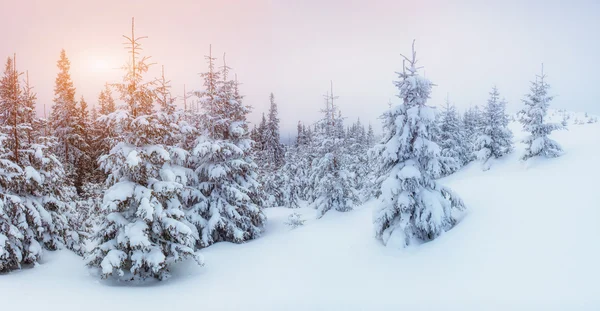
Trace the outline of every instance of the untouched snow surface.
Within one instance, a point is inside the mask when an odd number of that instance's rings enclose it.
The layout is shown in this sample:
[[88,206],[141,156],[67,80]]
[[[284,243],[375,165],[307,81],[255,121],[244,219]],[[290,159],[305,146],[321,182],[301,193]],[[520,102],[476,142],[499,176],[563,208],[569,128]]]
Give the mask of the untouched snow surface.
[[[600,123],[570,127],[569,131],[557,131],[553,136],[568,153],[557,159],[534,159],[525,164],[518,161],[524,145],[517,143],[515,151],[504,159],[491,163],[491,170],[483,172],[479,163],[474,163],[440,182],[456,191],[466,203],[468,211],[458,226],[431,243],[400,250],[385,247],[373,237],[372,215],[374,200],[348,213],[331,211],[317,221],[315,209],[267,208],[268,221],[265,234],[259,239],[239,245],[222,242],[202,250],[207,266],[199,267],[193,262],[180,263],[173,270],[173,277],[167,281],[136,285],[97,279],[84,265],[82,259],[67,251],[45,252],[42,265],[0,276],[1,310],[295,310],[600,310],[600,304],[600,166]],[[292,212],[300,212],[307,221],[305,225],[291,231],[284,223]],[[512,124],[516,139],[522,138],[518,124]]]

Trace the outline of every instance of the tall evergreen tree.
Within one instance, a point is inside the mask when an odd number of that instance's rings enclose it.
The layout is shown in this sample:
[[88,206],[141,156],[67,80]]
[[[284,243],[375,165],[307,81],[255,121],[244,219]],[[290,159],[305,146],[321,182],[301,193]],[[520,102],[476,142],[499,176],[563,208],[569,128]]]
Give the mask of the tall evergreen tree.
[[109,187],[104,194],[102,209],[105,215],[95,237],[95,244],[88,257],[88,265],[100,269],[102,277],[115,276],[129,280],[153,277],[161,280],[169,276],[169,265],[190,257],[202,265],[202,257],[194,251],[198,236],[195,227],[186,221],[183,205],[201,196],[200,192],[190,186],[194,178],[194,173],[185,166],[189,159],[189,153],[179,147],[166,144],[176,132],[185,132],[187,127],[169,122],[169,126],[165,126],[163,113],[153,113],[151,107],[154,92],[144,80],[142,75],[147,70],[146,57],[136,62],[135,58],[141,49],[140,38],[134,36],[133,21],[131,37],[126,37],[130,46],[129,53],[133,55],[133,65],[125,66],[126,71],[123,83],[116,86],[127,105],[127,110],[120,110],[100,118],[104,126],[114,130],[110,152],[100,158],[101,168],[110,175],[106,182]]
[[172,115],[176,111],[176,106],[175,102],[176,98],[172,98],[170,90],[171,89],[170,80],[166,80],[164,72],[164,66],[162,66],[161,77],[155,81],[157,86],[155,90],[156,95],[156,99],[160,107],[162,112]]
[[273,93],[270,93],[270,105],[268,117],[268,121],[266,127],[266,139],[265,143],[266,145],[265,149],[267,153],[269,159],[270,165],[272,169],[277,169],[283,165],[285,153],[284,149],[280,141],[280,137],[279,126],[280,121],[278,116],[278,112],[277,105],[275,101]]
[[549,158],[557,157],[563,154],[563,148],[556,142],[548,137],[552,131],[564,128],[559,124],[551,123],[547,123],[545,119],[550,101],[554,98],[548,94],[549,84],[545,81],[546,77],[542,67],[542,71],[540,75],[536,76],[536,81],[531,82],[530,92],[523,101],[525,106],[520,113],[520,121],[523,125],[524,131],[531,133],[523,141],[526,145],[526,149],[522,159],[526,160],[532,157],[539,156],[543,156]]
[[325,109],[321,110],[323,117],[318,123],[319,134],[318,141],[316,148],[317,156],[312,163],[312,169],[310,174],[311,190],[311,204],[318,210],[319,218],[332,209],[342,212],[350,211],[358,204],[360,200],[353,181],[353,176],[344,166],[343,134],[344,132],[343,121],[337,107],[334,102],[338,97],[334,96],[332,87],[331,92],[325,96]]
[[375,143],[375,137],[372,125],[369,122],[368,130],[366,136],[366,142],[367,146],[372,147]]
[[478,106],[470,107],[465,113],[463,119],[463,123],[465,136],[465,140],[467,143],[467,148],[469,156],[468,159],[468,163],[476,159],[476,153],[479,149],[477,147],[476,143],[480,133],[481,127],[481,112]]
[[260,122],[257,132],[258,130],[258,140],[256,141],[255,142],[258,150],[262,151],[266,149],[266,143],[268,139],[268,127],[267,120],[264,113],[262,115],[261,124]]
[[508,127],[509,120],[508,116],[505,112],[506,101],[500,99],[499,92],[494,85],[487,103],[481,116],[480,123],[481,128],[480,133],[476,141],[477,155],[477,159],[481,161],[484,169],[485,170],[489,169],[491,165],[489,161],[492,158],[499,158],[506,154],[510,153],[513,149],[512,142],[512,133]]
[[4,74],[0,81],[0,105],[2,113],[0,119],[0,271],[7,271],[21,268],[23,264],[33,264],[41,258],[43,248],[54,250],[65,246],[79,253],[81,252],[81,241],[71,221],[74,216],[73,200],[74,196],[73,188],[65,184],[64,172],[60,163],[50,151],[51,141],[43,138],[39,132],[35,132],[36,128],[32,109],[35,105],[35,96],[27,80],[23,91],[18,80],[21,74],[17,71],[14,59],[8,58]]
[[251,146],[246,118],[250,109],[241,103],[242,98],[236,90],[237,83],[228,79],[229,66],[224,65],[222,70],[216,71],[214,63],[215,59],[211,53],[206,57],[209,71],[200,75],[204,78],[204,91],[194,93],[199,99],[202,110],[201,121],[204,132],[198,139],[192,153],[198,181],[197,188],[201,190],[206,200],[194,206],[188,213],[188,219],[195,225],[200,235],[199,246],[204,247],[220,241],[239,243],[258,237],[262,232],[266,218],[260,206],[256,205],[260,186],[257,180],[256,165],[250,156]]
[[71,79],[70,72],[70,62],[67,57],[64,49],[62,49],[57,64],[59,71],[55,81],[55,85],[54,94],[55,92],[54,103],[50,117],[50,124],[54,134],[58,140],[59,144],[56,152],[64,166],[67,174],[71,180],[75,178],[75,163],[81,155],[81,151],[74,146],[81,138],[75,130],[76,126],[76,117],[78,114],[77,103],[75,99],[75,88]]
[[402,104],[393,107],[383,115],[385,132],[382,142],[374,149],[380,160],[380,205],[374,212],[374,222],[376,237],[387,245],[407,245],[417,241],[431,241],[458,223],[452,211],[465,209],[463,202],[449,189],[438,184],[433,178],[439,168],[439,158],[440,148],[433,140],[431,129],[435,121],[435,109],[426,105],[433,85],[429,80],[419,75],[413,41],[412,58],[405,58],[407,64],[399,74],[400,80],[395,82]]
[[88,105],[83,96],[82,96],[79,102],[74,120],[73,139],[74,137],[73,144],[81,153],[77,158],[75,164],[75,169],[76,177],[74,181],[74,185],[80,195],[83,191],[83,186],[87,183],[91,181],[94,171],[97,169],[96,162],[92,148],[92,124],[88,109]]
[[443,175],[449,175],[456,171],[468,162],[469,155],[460,118],[455,106],[450,103],[449,99],[447,99],[446,104],[440,114],[440,133],[439,142],[441,150],[441,156],[449,159],[448,164],[444,166],[444,170]]
[[100,107],[99,112],[100,115],[107,115],[115,111],[116,107],[115,102],[112,96],[112,92],[108,83],[106,83],[104,88],[99,95],[98,99],[98,103]]

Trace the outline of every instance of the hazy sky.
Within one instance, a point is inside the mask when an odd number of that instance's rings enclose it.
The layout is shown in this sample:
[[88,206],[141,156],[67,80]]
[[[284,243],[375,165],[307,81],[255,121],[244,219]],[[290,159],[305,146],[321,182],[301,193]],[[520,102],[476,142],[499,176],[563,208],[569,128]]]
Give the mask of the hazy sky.
[[158,76],[161,64],[172,81],[174,95],[182,95],[184,82],[188,89],[199,88],[202,82],[197,74],[206,70],[204,58],[210,43],[217,57],[227,52],[227,62],[238,75],[247,103],[255,107],[250,119],[254,123],[268,108],[268,94],[273,92],[279,105],[284,137],[294,132],[298,120],[313,122],[317,119],[331,79],[343,113],[351,122],[357,118],[380,129],[378,118],[390,99],[397,102],[396,91],[392,83],[402,64],[400,53],[409,54],[411,42],[415,38],[419,61],[427,76],[436,83],[430,104],[442,105],[447,94],[462,111],[469,106],[484,104],[492,84],[496,84],[508,103],[509,111],[516,111],[521,105],[520,100],[528,90],[529,82],[540,70],[542,61],[555,96],[554,107],[600,114],[600,60],[600,0],[553,1],[549,0],[513,1],[417,1],[391,0],[387,1],[317,0],[294,1],[272,0],[169,1],[127,0],[79,1],[65,0],[21,1],[2,1],[0,12],[0,57],[4,58],[16,53],[18,68],[22,71],[29,70],[30,80],[38,94],[40,108],[45,103],[49,112],[52,101],[57,58],[62,47],[72,62],[72,76],[79,96],[84,95],[90,106],[94,104],[104,83],[118,81],[123,73],[118,69],[127,59],[121,35],[130,33],[131,16],[136,17],[136,34],[150,37],[144,43],[144,50],[157,64],[148,78]]

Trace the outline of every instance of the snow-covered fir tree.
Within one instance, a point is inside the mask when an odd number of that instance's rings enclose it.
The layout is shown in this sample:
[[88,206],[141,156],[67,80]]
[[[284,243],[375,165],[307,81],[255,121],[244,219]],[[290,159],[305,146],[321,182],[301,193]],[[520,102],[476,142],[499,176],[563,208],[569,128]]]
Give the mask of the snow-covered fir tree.
[[200,115],[203,132],[197,140],[192,152],[198,181],[197,185],[206,199],[200,204],[196,204],[188,213],[189,220],[196,226],[200,236],[198,243],[201,248],[221,241],[240,243],[257,237],[262,233],[266,217],[258,204],[260,195],[257,179],[257,167],[250,154],[252,145],[246,119],[250,109],[242,104],[242,98],[237,91],[237,83],[228,79],[229,68],[225,65],[221,70],[215,69],[214,60],[211,53],[206,57],[208,64],[208,72],[201,74],[204,79],[204,90],[195,93],[199,100],[202,111]]
[[463,118],[463,125],[465,137],[465,141],[467,145],[468,159],[468,163],[476,159],[476,155],[477,147],[476,143],[480,133],[481,127],[481,112],[478,106],[473,107],[469,107],[465,112]]
[[375,137],[372,125],[369,122],[368,129],[366,136],[366,142],[365,142],[367,146],[372,147],[375,143]]
[[454,105],[450,103],[449,99],[447,97],[445,105],[440,113],[439,120],[439,126],[440,130],[439,143],[441,150],[441,156],[447,158],[446,165],[443,166],[444,171],[442,175],[448,175],[453,173],[459,169],[467,163],[469,159],[469,153],[468,146],[466,143],[465,135],[460,117]]
[[552,131],[563,128],[560,124],[550,123],[545,120],[549,105],[553,97],[548,94],[549,84],[545,81],[546,77],[542,66],[542,71],[540,75],[536,76],[536,80],[531,83],[530,92],[522,102],[526,105],[520,112],[520,121],[523,125],[523,129],[530,134],[522,141],[526,144],[525,152],[522,157],[523,160],[538,156],[543,156],[549,158],[557,157],[563,154],[563,149],[557,142],[548,137]]
[[344,132],[343,121],[334,100],[338,98],[333,95],[333,87],[330,93],[325,96],[325,109],[321,110],[323,117],[318,123],[317,156],[312,163],[312,169],[310,174],[311,192],[311,205],[318,210],[319,218],[332,209],[342,212],[351,211],[360,201],[358,194],[355,188],[353,174],[344,167],[343,132]]
[[163,279],[169,276],[169,265],[190,257],[202,265],[202,258],[194,249],[199,235],[195,227],[185,219],[184,204],[194,198],[203,198],[199,190],[189,187],[196,175],[184,166],[190,154],[177,146],[165,144],[181,127],[170,122],[164,123],[162,113],[153,113],[151,107],[154,92],[150,92],[151,83],[143,81],[143,76],[147,70],[146,58],[137,58],[140,51],[140,39],[134,36],[133,21],[131,37],[126,37],[133,65],[127,66],[124,83],[116,86],[121,92],[121,97],[128,105],[127,109],[114,112],[100,118],[103,124],[114,131],[110,153],[100,157],[101,168],[109,174],[106,182],[109,187],[104,194],[102,206],[105,215],[94,239],[95,244],[87,259],[89,266],[99,268],[102,278],[114,276],[127,280],[142,280],[149,277]]
[[155,82],[156,86],[155,90],[156,96],[156,101],[160,107],[161,111],[168,115],[173,115],[177,107],[175,103],[176,99],[171,96],[170,87],[171,89],[170,80],[165,79],[164,69],[164,65],[161,68],[161,77],[156,79]]
[[499,92],[494,85],[491,92],[486,106],[481,114],[479,135],[476,141],[476,156],[478,160],[482,162],[482,166],[484,170],[488,170],[491,164],[489,159],[493,158],[497,159],[509,153],[513,150],[512,133],[508,127],[509,118],[505,111],[506,102],[500,98]]
[[74,183],[78,193],[82,193],[84,185],[92,180],[94,171],[98,168],[95,162],[94,153],[92,149],[92,122],[89,114],[87,102],[85,100],[83,96],[82,96],[77,107],[76,114],[73,118],[74,119],[73,138],[72,145],[81,152],[74,163],[76,176]]
[[266,152],[266,156],[269,162],[269,166],[273,169],[277,169],[283,165],[285,152],[284,148],[280,141],[279,119],[277,105],[273,93],[270,93],[270,105],[266,127],[265,139],[263,148]]
[[80,237],[72,221],[75,211],[73,202],[75,197],[74,189],[66,183],[62,165],[51,152],[52,140],[44,138],[39,131],[43,127],[36,127],[36,121],[31,108],[35,106],[35,96],[27,80],[25,88],[21,89],[18,79],[21,74],[16,69],[14,58],[7,60],[4,74],[0,80],[0,124],[0,271],[7,271],[21,268],[23,264],[34,264],[41,258],[43,249],[55,250],[65,246],[79,253],[83,250]]
[[62,49],[57,64],[59,71],[56,78],[54,92],[55,93],[54,102],[50,116],[50,124],[54,135],[58,140],[59,144],[56,153],[63,164],[70,180],[76,179],[75,164],[82,155],[82,151],[75,147],[75,144],[83,140],[75,130],[76,126],[76,116],[78,115],[77,102],[75,98],[75,89],[70,74],[70,62],[66,55],[65,49]]
[[264,205],[268,207],[275,206],[296,206],[298,201],[288,196],[293,196],[296,192],[294,187],[286,183],[292,180],[283,171],[282,167],[285,162],[285,148],[280,141],[279,122],[277,105],[273,94],[271,92],[270,99],[270,106],[268,116],[268,120],[263,119],[260,126],[255,135],[260,141],[261,149],[256,152],[256,161],[259,167],[259,180],[263,187],[265,197],[263,199]]
[[112,96],[112,92],[110,87],[108,83],[106,83],[104,87],[104,88],[99,95],[98,100],[99,108],[100,106],[99,113],[101,115],[107,115],[115,111],[116,109],[116,105],[113,97]]
[[405,246],[415,242],[423,242],[432,240],[453,227],[457,222],[455,212],[466,208],[460,198],[449,189],[438,184],[432,177],[438,173],[440,148],[433,140],[431,129],[435,121],[435,108],[426,105],[431,92],[432,83],[427,79],[419,75],[413,41],[412,58],[405,58],[407,64],[399,74],[400,80],[395,82],[402,103],[392,108],[383,115],[385,133],[381,143],[373,148],[380,160],[380,204],[374,212],[374,224],[376,236],[386,245]]
[[349,127],[348,132],[344,140],[343,165],[352,174],[354,187],[360,194],[361,199],[366,199],[370,194],[371,179],[369,175],[373,168],[371,159],[369,159],[368,150],[371,146],[367,145],[367,137],[365,129],[359,119]]

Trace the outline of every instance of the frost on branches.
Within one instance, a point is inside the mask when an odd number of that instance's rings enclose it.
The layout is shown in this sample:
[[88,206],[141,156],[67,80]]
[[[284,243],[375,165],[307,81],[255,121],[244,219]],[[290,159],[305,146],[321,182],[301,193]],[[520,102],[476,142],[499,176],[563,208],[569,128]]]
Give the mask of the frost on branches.
[[168,276],[168,268],[170,264],[188,258],[192,258],[202,265],[202,257],[193,251],[198,237],[194,227],[185,220],[183,204],[193,192],[187,186],[192,172],[183,166],[188,154],[180,148],[155,143],[157,139],[168,136],[170,129],[162,127],[155,115],[147,115],[134,118],[126,111],[118,111],[107,116],[112,127],[124,130],[123,141],[112,148],[109,154],[100,158],[101,168],[110,174],[107,180],[109,187],[105,192],[102,205],[106,216],[95,238],[97,244],[88,258],[88,265],[100,268],[103,277],[114,275],[127,279],[144,279],[150,277],[162,279]]
[[221,70],[215,70],[213,56],[207,56],[209,71],[203,74],[205,90],[197,93],[203,112],[200,117],[204,132],[198,139],[192,152],[198,181],[198,187],[206,198],[205,203],[197,206],[188,213],[189,220],[197,227],[200,234],[199,246],[203,247],[222,241],[240,243],[257,237],[262,233],[266,217],[258,203],[260,199],[259,186],[256,173],[257,167],[249,155],[252,143],[249,135],[246,117],[250,109],[242,104],[242,96],[239,95],[237,83],[226,79],[229,68],[225,65]]
[[557,157],[563,154],[563,148],[556,142],[548,137],[552,131],[563,128],[562,124],[546,123],[545,119],[549,105],[549,102],[554,98],[548,95],[549,84],[545,81],[546,76],[543,71],[543,67],[540,75],[536,76],[536,81],[531,83],[530,92],[523,101],[526,106],[520,112],[520,121],[523,125],[524,130],[530,133],[523,141],[526,145],[525,152],[522,157],[523,160],[538,156],[543,156],[549,158]]
[[323,118],[319,121],[318,126],[319,132],[317,138],[318,143],[317,152],[319,157],[313,160],[310,181],[312,185],[312,194],[311,203],[318,211],[319,218],[332,209],[343,212],[352,210],[360,201],[354,183],[354,174],[348,171],[345,166],[345,162],[343,158],[344,150],[343,146],[344,140],[344,135],[343,120],[339,112],[336,116],[337,107],[334,103],[333,89],[331,94],[326,96],[326,108],[322,110]]
[[66,183],[65,173],[61,164],[49,150],[54,146],[53,141],[44,137],[39,133],[33,107],[35,107],[35,94],[31,93],[27,81],[24,90],[20,88],[18,79],[20,75],[14,66],[14,61],[8,58],[4,74],[0,81],[0,271],[4,272],[21,268],[23,264],[34,264],[41,258],[42,249],[56,250],[65,246],[81,254],[81,240],[73,222],[75,212],[73,203],[75,194],[74,188]]
[[490,97],[480,117],[480,126],[479,135],[475,141],[477,159],[482,162],[482,168],[487,171],[491,166],[490,158],[499,158],[509,153],[513,150],[512,141],[513,135],[508,126],[509,118],[505,111],[506,102],[501,100],[497,88],[494,86],[490,93]]
[[460,117],[454,105],[451,105],[449,99],[446,99],[446,105],[439,115],[440,120],[439,125],[440,134],[438,139],[441,150],[440,154],[445,160],[444,162],[442,176],[450,175],[469,162],[469,158],[468,151],[468,147],[466,143],[465,135],[463,130]]
[[[122,92],[121,96],[128,104],[127,110],[118,110],[100,118],[101,122],[112,129],[116,135],[115,142],[108,155],[103,155],[99,160],[102,169],[109,174],[107,181],[109,188],[105,191],[102,204],[105,216],[95,236],[95,244],[87,259],[89,266],[99,268],[103,278],[115,276],[125,280],[141,280],[151,277],[163,279],[169,276],[168,268],[173,263],[190,257],[202,265],[202,257],[194,251],[198,235],[194,226],[186,221],[183,203],[200,194],[189,187],[194,174],[184,166],[189,155],[185,150],[169,144],[171,136],[176,134],[186,126],[179,127],[173,120],[165,123],[165,116],[168,112],[154,113],[148,103],[148,91],[151,84],[143,83],[141,74],[147,69],[143,58],[136,66],[129,67],[124,83],[118,88]],[[132,39],[131,55],[135,58],[139,44]]]
[[374,213],[375,236],[387,245],[404,246],[417,242],[424,242],[432,240],[453,227],[457,222],[455,212],[465,209],[462,200],[449,189],[436,183],[432,176],[436,174],[439,167],[440,148],[433,140],[431,130],[435,120],[435,109],[426,105],[433,84],[427,79],[419,75],[416,65],[416,55],[413,42],[412,58],[405,58],[408,64],[399,75],[400,81],[395,82],[402,104],[393,107],[383,115],[385,133],[381,144],[374,147],[375,152],[379,155],[381,174],[379,181],[381,187],[380,204]]

